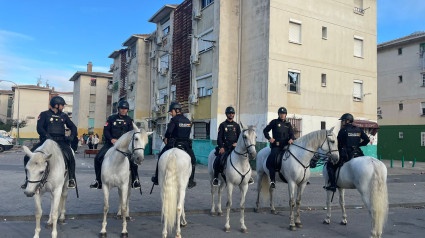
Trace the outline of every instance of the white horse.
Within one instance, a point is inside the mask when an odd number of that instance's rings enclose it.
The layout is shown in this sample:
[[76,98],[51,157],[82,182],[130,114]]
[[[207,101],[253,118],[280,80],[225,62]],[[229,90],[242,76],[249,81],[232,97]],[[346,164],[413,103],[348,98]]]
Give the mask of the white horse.
[[[387,218],[388,210],[388,197],[386,180],[387,178],[387,168],[383,163],[375,158],[367,156],[360,157],[356,157],[345,163],[336,171],[337,179],[337,184],[339,192],[339,201],[342,211],[342,218],[341,225],[347,225],[347,218],[344,199],[344,189],[357,189],[361,195],[365,206],[367,207],[372,218],[372,224],[371,237],[381,237],[383,231],[383,227]],[[334,192],[330,191],[327,191],[327,216],[323,223],[330,224],[331,212],[331,198]],[[326,164],[323,168],[323,174],[325,181],[325,186],[327,186],[328,178]]]
[[28,184],[24,193],[29,197],[34,197],[36,208],[35,216],[36,220],[36,225],[34,238],[38,238],[41,229],[40,226],[40,219],[42,215],[41,198],[45,192],[51,192],[51,208],[47,225],[47,227],[52,226],[52,237],[57,238],[57,223],[59,209],[60,211],[59,223],[63,224],[65,220],[65,205],[68,194],[68,174],[65,168],[65,161],[61,150],[57,143],[48,139],[38,148],[33,153],[25,146],[23,146],[24,152],[31,158],[26,166],[28,174]]
[[[326,157],[330,159],[332,163],[337,164],[339,157],[337,146],[337,140],[332,127],[329,131],[325,130],[321,130],[312,132],[295,140],[293,144],[289,146],[288,150],[282,157],[282,166],[280,170],[288,184],[289,196],[290,218],[290,230],[295,231],[297,227],[302,229],[302,224],[300,218],[300,209],[302,193],[310,177],[310,160],[315,156]],[[266,166],[266,162],[271,150],[269,147],[265,147],[258,153],[256,162],[257,174],[257,186],[258,192],[256,206],[256,211],[259,212],[259,202],[260,192],[264,201],[270,196],[270,206],[272,214],[277,214],[274,206],[273,197],[273,193],[274,189],[269,189],[269,171]],[[294,222],[294,211],[295,205],[297,206],[296,211],[296,219]],[[327,154],[317,152],[320,149]],[[281,181],[278,175],[276,176],[278,181]],[[295,191],[297,191],[297,195],[295,199]]]
[[[227,165],[225,171],[226,181],[224,181],[223,177],[219,174],[220,185],[218,189],[218,201],[217,205],[218,215],[222,216],[221,202],[222,190],[227,185],[228,200],[227,205],[227,214],[225,228],[226,233],[230,231],[230,219],[229,217],[232,204],[232,193],[235,186],[239,187],[241,194],[240,208],[241,210],[241,230],[243,233],[247,233],[247,228],[244,222],[244,217],[245,199],[248,188],[248,182],[251,177],[252,170],[248,159],[254,159],[257,154],[255,148],[257,136],[255,132],[256,126],[249,126],[247,130],[241,123],[242,130],[243,129],[238,139],[237,145],[233,151],[230,154],[227,160]],[[215,207],[214,198],[218,187],[211,185],[214,178],[214,170],[213,165],[216,158],[215,149],[210,152],[208,159],[208,169],[210,176],[212,202],[211,215],[215,216]]]
[[128,237],[127,224],[127,217],[129,217],[129,204],[131,175],[130,172],[130,163],[136,163],[140,165],[144,159],[144,151],[145,147],[148,142],[148,139],[146,131],[142,129],[138,129],[136,125],[133,122],[133,130],[128,132],[123,135],[115,142],[114,146],[109,149],[105,155],[101,171],[102,186],[104,197],[104,212],[102,228],[98,237],[106,237],[107,216],[109,209],[109,190],[117,186],[120,199],[117,218],[122,214],[123,226],[121,237]]
[[167,231],[171,233],[175,225],[176,227],[176,237],[181,238],[181,232],[180,225],[185,227],[187,224],[185,217],[184,206],[185,194],[192,168],[190,155],[183,150],[176,148],[172,148],[163,153],[160,158],[158,163],[159,175],[158,173],[159,184],[161,188],[162,214],[162,219],[164,223],[163,230],[163,238],[167,238]]

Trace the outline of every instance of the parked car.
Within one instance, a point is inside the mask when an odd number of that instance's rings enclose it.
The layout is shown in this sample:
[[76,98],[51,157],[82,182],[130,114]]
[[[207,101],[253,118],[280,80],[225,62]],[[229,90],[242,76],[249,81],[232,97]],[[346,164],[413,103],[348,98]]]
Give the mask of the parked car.
[[12,148],[13,148],[13,144],[6,139],[7,138],[0,137],[0,152],[2,152],[6,150],[8,150]]

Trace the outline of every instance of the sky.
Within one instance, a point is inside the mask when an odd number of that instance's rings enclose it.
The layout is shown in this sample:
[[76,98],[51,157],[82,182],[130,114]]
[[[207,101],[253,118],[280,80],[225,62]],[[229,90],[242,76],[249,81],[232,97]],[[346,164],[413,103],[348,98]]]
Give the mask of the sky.
[[[165,4],[179,4],[184,0],[70,0],[66,1],[48,0],[21,0],[17,1],[5,0],[0,0],[0,80],[9,80],[19,84],[36,84],[40,78],[43,86],[47,83],[58,91],[73,91],[73,83],[68,81],[76,71],[86,71],[87,63],[91,60],[94,72],[108,72],[109,66],[114,61],[107,57],[115,50],[123,48],[121,44],[133,34],[142,34],[154,32],[156,25],[147,21],[154,14]],[[377,0],[378,7],[377,20],[377,44],[408,35],[416,31],[425,31],[425,0]],[[6,82],[0,82],[0,89],[9,89],[13,84]]]

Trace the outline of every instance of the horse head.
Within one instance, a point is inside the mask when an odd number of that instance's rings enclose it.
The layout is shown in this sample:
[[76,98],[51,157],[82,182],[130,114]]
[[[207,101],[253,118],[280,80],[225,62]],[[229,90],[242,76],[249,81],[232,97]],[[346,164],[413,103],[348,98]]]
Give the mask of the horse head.
[[[243,143],[242,145],[249,155],[249,158],[252,160],[256,158],[257,154],[255,147],[257,137],[255,132],[256,128],[256,126],[252,126],[252,125],[247,128],[240,122],[240,127],[241,125],[242,130],[240,138],[242,138]],[[239,140],[238,143],[239,145]]]
[[53,154],[47,154],[42,151],[35,151],[35,153],[31,152],[27,146],[23,146],[24,151],[30,158],[26,166],[27,173],[28,179],[28,184],[24,192],[27,197],[31,197],[35,194],[39,192],[39,189],[43,186],[47,179],[49,171],[49,161],[52,155]]
[[131,142],[129,143],[128,150],[132,153],[132,157],[134,160],[134,162],[140,165],[143,162],[144,158],[144,153],[145,147],[148,142],[148,137],[146,131],[143,129],[139,129],[135,123],[133,121],[133,134]]
[[322,144],[321,149],[326,152],[327,150],[327,153],[329,156],[330,161],[334,164],[337,164],[339,160],[339,155],[338,148],[337,137],[333,131],[334,129],[334,127],[333,127],[328,131],[326,133],[326,141]]

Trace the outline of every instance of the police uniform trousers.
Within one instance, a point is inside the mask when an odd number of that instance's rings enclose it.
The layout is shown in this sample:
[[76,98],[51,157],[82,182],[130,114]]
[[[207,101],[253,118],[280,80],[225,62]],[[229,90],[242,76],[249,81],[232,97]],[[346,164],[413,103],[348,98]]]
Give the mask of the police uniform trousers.
[[[94,165],[95,169],[96,179],[100,184],[101,182],[101,169],[104,158],[105,155],[110,148],[114,146],[113,145],[112,143],[105,143],[104,145],[99,151],[94,160]],[[138,179],[138,165],[134,163],[130,163],[130,167],[132,182],[133,182]]]
[[274,146],[272,147],[271,148],[271,152],[268,157],[266,162],[266,166],[269,171],[270,178],[271,182],[275,182],[275,178],[276,160],[276,156],[280,153],[278,152],[282,151],[283,146]]
[[219,173],[222,172],[224,166],[222,166],[222,160],[224,156],[228,156],[234,148],[233,146],[230,148],[225,148],[224,147],[225,151],[223,154],[219,154],[219,149],[217,148],[216,154],[216,158],[213,165],[214,171],[214,178],[218,178]]

